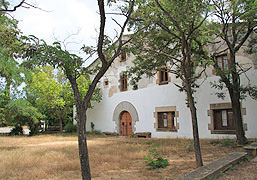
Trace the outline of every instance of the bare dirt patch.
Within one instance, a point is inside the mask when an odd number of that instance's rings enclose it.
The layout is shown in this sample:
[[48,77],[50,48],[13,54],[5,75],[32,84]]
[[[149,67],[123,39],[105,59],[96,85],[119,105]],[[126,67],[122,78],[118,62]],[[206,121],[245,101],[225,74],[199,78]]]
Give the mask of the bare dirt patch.
[[[123,137],[100,137],[90,136],[88,142],[92,175],[94,180],[150,180],[175,179],[191,171],[196,168],[192,142],[192,140],[186,139],[139,139]],[[80,174],[80,166],[78,156],[77,136],[45,135],[31,137],[0,137],[0,179],[13,180],[37,179],[54,180],[59,180],[81,179]],[[207,164],[233,151],[243,151],[243,149],[235,146],[231,140],[201,140],[201,145],[204,164]],[[147,155],[152,143],[156,144],[161,156],[169,160],[170,165],[163,169],[150,170],[143,162],[143,158]]]

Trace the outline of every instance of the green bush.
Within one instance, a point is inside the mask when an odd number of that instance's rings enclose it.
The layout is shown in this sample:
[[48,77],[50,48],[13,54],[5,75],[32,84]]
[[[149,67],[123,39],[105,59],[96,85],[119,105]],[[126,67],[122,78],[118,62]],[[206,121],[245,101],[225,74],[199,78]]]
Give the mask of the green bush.
[[10,136],[19,135],[19,136],[23,135],[24,131],[23,133],[23,129],[22,126],[18,125],[16,125],[11,131],[9,134]]
[[65,132],[70,133],[77,132],[77,126],[69,122],[70,123],[66,124],[64,128]]
[[144,157],[144,163],[146,163],[146,166],[150,167],[151,169],[164,168],[168,166],[169,164],[168,160],[166,159],[165,159],[161,156],[160,155],[158,150],[154,144],[152,144],[151,148],[149,150],[148,155]]

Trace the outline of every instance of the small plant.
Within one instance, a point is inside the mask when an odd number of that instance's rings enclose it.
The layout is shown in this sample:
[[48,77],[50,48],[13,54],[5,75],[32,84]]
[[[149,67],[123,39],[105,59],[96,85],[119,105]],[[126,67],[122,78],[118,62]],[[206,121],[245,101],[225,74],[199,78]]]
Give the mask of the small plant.
[[64,128],[65,132],[70,133],[77,132],[77,126],[69,122],[69,123],[66,124]]
[[147,164],[145,165],[151,168],[151,169],[164,168],[168,166],[169,164],[168,160],[163,158],[164,157],[160,156],[159,152],[155,144],[152,144],[151,148],[149,150],[148,155],[144,157],[144,162]]
[[93,132],[95,129],[95,125],[92,121],[90,125],[91,125],[91,131]]

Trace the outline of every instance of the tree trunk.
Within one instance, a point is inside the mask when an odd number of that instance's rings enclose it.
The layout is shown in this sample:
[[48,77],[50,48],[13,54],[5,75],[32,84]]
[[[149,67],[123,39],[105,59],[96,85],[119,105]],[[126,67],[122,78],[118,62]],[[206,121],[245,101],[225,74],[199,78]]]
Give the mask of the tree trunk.
[[191,114],[192,124],[193,133],[194,147],[196,162],[197,167],[199,167],[203,166],[202,158],[201,153],[200,144],[198,128],[197,118],[197,114],[194,99],[192,94],[192,90],[190,85],[186,85],[186,93]]
[[61,133],[63,132],[63,128],[62,121],[63,123],[62,118],[60,118],[59,121],[59,127],[60,125],[59,129]]
[[240,77],[236,70],[235,58],[235,54],[232,52],[230,52],[230,68],[232,68],[231,77],[232,75],[232,86],[228,86],[230,96],[232,105],[233,117],[235,123],[237,142],[239,144],[246,144],[247,142],[247,138],[245,137],[245,133],[243,127],[243,123],[241,111],[240,96]]
[[237,141],[238,144],[246,144],[247,142],[247,138],[245,137],[245,133],[243,127],[243,123],[241,111],[241,105],[239,100],[240,98],[240,94],[235,92],[232,94],[234,94],[232,98],[231,96],[232,108],[233,114],[233,118],[235,122],[236,133]]
[[59,123],[59,130],[62,134],[63,130],[62,123],[63,122],[62,119],[63,119],[59,113],[58,112],[57,108],[55,108],[55,113],[58,119]]
[[78,110],[77,112],[78,118],[77,126],[78,130],[77,129],[78,137],[79,154],[81,167],[82,180],[91,180],[90,166],[89,161],[88,149],[87,145],[86,132],[86,110],[85,106],[81,105],[82,106],[77,106]]

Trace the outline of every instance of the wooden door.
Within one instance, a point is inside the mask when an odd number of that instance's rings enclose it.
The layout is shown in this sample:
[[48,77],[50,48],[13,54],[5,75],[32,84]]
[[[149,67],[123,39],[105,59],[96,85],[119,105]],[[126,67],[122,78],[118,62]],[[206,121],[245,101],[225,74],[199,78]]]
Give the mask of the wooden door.
[[132,135],[132,119],[130,115],[127,111],[125,111],[121,113],[120,120],[120,134],[123,136],[127,136]]

